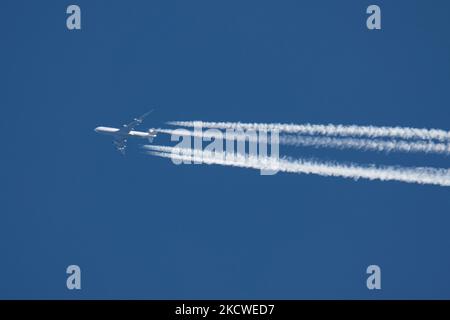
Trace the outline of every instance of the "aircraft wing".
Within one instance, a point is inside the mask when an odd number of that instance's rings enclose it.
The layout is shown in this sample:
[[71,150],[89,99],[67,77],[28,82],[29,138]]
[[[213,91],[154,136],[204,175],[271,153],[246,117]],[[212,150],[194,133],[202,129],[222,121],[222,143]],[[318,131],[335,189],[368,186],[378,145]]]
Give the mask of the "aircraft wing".
[[113,143],[118,151],[123,155],[125,155],[126,145],[127,140],[123,137],[122,137],[119,136],[114,138]]
[[150,110],[141,116],[137,118],[134,119],[134,120],[127,124],[123,125],[123,128],[121,128],[121,131],[128,132],[132,130],[143,122],[143,121],[148,115],[154,111],[155,110]]

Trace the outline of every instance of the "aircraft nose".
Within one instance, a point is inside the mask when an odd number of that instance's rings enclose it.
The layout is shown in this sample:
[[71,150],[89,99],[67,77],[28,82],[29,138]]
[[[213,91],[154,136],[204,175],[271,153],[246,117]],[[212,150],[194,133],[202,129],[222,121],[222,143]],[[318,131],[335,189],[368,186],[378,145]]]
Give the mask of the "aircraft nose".
[[100,131],[99,130],[99,127],[97,127],[93,130],[96,132]]

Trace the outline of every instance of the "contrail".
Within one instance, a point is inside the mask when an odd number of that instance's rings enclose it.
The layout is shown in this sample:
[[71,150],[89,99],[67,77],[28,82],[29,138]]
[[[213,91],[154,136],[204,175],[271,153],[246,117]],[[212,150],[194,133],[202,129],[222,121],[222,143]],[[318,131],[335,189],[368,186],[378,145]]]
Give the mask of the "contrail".
[[[450,154],[450,144],[444,143],[437,143],[430,141],[390,140],[374,139],[316,136],[286,135],[282,135],[278,138],[280,144],[295,146],[320,147],[343,149],[354,149],[368,151],[391,152],[418,152],[444,154]],[[173,135],[187,136],[205,138],[217,138],[217,134],[206,131],[189,131],[185,129],[154,129],[158,132]],[[270,143],[270,139],[247,136],[241,133],[237,132],[229,137],[238,141],[246,141]],[[227,139],[226,133],[222,133],[222,138]]]
[[220,152],[212,153],[199,150],[152,145],[148,145],[144,147],[149,150],[149,154],[174,160],[191,161],[209,164],[213,164],[229,166],[296,173],[313,174],[324,176],[329,176],[351,178],[356,180],[362,178],[371,180],[392,181],[398,181],[410,183],[427,184],[446,186],[450,186],[450,170],[446,169],[416,167],[410,168],[391,166],[364,166],[353,164],[340,164],[329,162],[323,162],[301,159],[295,160],[234,154],[230,155],[225,152]]
[[270,124],[258,123],[222,122],[185,121],[171,121],[167,124],[172,125],[186,127],[194,127],[198,126],[209,128],[228,129],[276,131],[290,133],[298,133],[308,135],[343,136],[378,138],[383,137],[391,138],[410,139],[450,141],[450,131],[438,129],[427,129],[404,127],[388,127],[384,126],[380,127],[372,126],[344,125],[337,125],[329,124],[325,125],[303,124],[286,124],[274,123]]
[[450,154],[450,144],[444,143],[437,143],[429,141],[388,140],[355,138],[312,136],[282,135],[279,139],[279,143],[282,144],[296,146],[324,147],[342,149],[354,149],[368,151],[393,152],[418,152],[444,154]]
[[[186,129],[155,129],[157,132],[171,135],[186,136],[202,138],[217,138],[217,134],[207,131],[190,131]],[[248,136],[241,132],[235,131],[231,135],[227,135],[226,132],[221,132],[221,137],[219,138],[226,139],[230,139],[238,141],[248,141],[255,142],[262,141],[260,142],[270,143],[270,139],[258,140],[258,136]]]

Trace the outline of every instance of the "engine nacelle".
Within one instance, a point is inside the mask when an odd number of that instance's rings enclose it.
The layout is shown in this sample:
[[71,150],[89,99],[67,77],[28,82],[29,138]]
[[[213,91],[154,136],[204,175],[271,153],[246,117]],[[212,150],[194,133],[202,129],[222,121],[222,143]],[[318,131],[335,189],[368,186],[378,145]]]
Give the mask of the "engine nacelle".
[[148,142],[149,140],[150,144],[157,135],[156,130],[152,129],[149,129],[148,132]]

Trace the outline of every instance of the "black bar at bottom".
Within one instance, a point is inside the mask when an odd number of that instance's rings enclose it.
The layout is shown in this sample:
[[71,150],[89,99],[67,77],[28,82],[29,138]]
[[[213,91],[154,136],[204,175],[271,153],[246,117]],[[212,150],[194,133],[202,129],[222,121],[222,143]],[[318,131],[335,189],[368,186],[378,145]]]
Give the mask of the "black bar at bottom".
[[[16,315],[25,312],[33,314],[56,315],[63,319],[68,315],[72,316],[76,315],[85,316],[95,314],[99,314],[103,316],[110,314],[119,318],[133,314],[139,315],[143,319],[288,319],[307,318],[311,315],[317,316],[326,315],[355,315],[364,318],[379,315],[384,317],[394,311],[400,311],[403,316],[409,312],[416,316],[421,312],[428,312],[432,311],[447,315],[450,305],[450,301],[424,300],[326,300],[322,301],[314,300],[2,300],[0,304],[0,309],[4,312],[9,311]],[[444,313],[439,312],[441,308]]]

